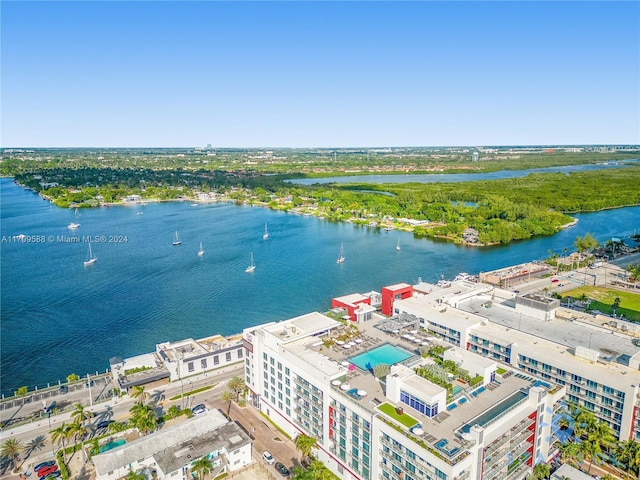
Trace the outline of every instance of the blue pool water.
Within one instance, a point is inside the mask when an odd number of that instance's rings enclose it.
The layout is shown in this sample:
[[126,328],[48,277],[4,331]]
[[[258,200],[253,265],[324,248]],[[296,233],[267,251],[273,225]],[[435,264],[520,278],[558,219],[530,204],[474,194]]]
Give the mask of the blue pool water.
[[540,380],[536,380],[533,384],[532,386],[536,387],[538,386],[542,386],[546,388],[550,388],[550,384],[546,382],[544,382]]
[[393,365],[413,356],[414,354],[408,351],[390,344],[385,344],[381,346],[351,358],[349,361],[358,367],[363,370],[368,370],[372,371],[375,366],[382,363],[390,365]]
[[125,444],[127,442],[123,439],[119,439],[114,441],[113,441],[106,444],[100,447],[100,453],[107,451]]

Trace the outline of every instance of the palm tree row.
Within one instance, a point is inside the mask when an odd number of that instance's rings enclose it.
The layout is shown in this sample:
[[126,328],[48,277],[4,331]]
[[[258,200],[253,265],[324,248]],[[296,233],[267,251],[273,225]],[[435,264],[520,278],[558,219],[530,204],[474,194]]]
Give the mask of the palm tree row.
[[599,464],[608,463],[619,471],[623,471],[629,476],[635,476],[640,480],[640,442],[630,440],[617,442],[615,437],[608,423],[598,420],[594,414],[584,409],[575,408],[571,410],[574,423],[574,430],[573,435],[568,441],[561,444],[559,448],[559,459],[561,463],[568,463],[578,468],[583,462],[588,461],[587,473],[591,473],[593,463]]

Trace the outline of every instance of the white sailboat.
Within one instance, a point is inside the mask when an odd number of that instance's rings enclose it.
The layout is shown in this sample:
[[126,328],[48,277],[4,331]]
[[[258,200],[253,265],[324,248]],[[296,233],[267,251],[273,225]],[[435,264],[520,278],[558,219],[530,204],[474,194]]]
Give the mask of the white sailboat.
[[344,251],[344,247],[342,242],[341,244],[339,257],[337,259],[336,263],[343,263],[345,260]]
[[245,269],[245,272],[250,273],[254,271],[255,270],[255,266],[253,257],[253,253],[251,253],[250,258],[250,262],[249,266]]
[[200,247],[198,252],[198,256],[203,256],[204,254],[204,252],[202,242],[200,242]]
[[399,236],[398,238],[396,248],[397,251],[400,251],[401,248],[400,247]]
[[262,238],[264,239],[262,240],[267,240],[269,237],[269,235],[267,227],[267,223],[265,221],[265,230]]
[[181,245],[181,241],[179,237],[177,230],[175,233],[175,239],[172,243],[173,246],[176,246]]
[[88,258],[85,262],[84,260],[84,266],[88,266],[91,265],[97,261],[97,257],[95,256],[94,255],[92,251],[91,242],[89,242],[89,251]]
[[77,229],[80,225],[79,223],[73,223],[73,222],[68,225],[69,230],[70,229],[73,230]]

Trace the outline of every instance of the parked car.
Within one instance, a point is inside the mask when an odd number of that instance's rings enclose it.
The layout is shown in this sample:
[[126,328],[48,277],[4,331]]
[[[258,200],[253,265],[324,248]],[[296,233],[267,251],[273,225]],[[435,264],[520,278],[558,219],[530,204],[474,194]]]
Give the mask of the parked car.
[[59,471],[55,471],[44,477],[40,480],[53,480],[59,478],[61,475]]
[[34,471],[36,472],[41,469],[47,467],[54,465],[56,465],[56,461],[47,461],[39,464],[34,467]]
[[88,388],[93,387],[95,384],[94,380],[90,380],[90,382],[85,382],[85,387]]
[[115,423],[114,422],[113,420],[104,420],[100,422],[96,425],[96,427],[101,429],[102,428],[107,428],[111,423]]
[[275,465],[275,469],[283,476],[288,476],[290,472],[286,466],[280,462],[276,462]]
[[559,279],[555,278],[551,280],[552,283],[556,283],[559,282]]
[[45,477],[49,475],[58,470],[57,465],[53,465],[47,466],[40,469],[36,471],[37,474],[39,478]]
[[207,412],[207,409],[205,405],[203,404],[199,404],[192,408],[192,412],[194,415],[198,415]]
[[58,402],[54,401],[49,404],[49,405],[44,407],[43,409],[43,413],[45,414],[49,414],[53,412],[56,407],[57,403]]
[[275,460],[271,453],[269,451],[265,450],[262,454],[262,458],[270,465],[274,464]]
[[67,394],[69,391],[69,389],[67,385],[61,385],[59,388],[59,393],[62,394]]

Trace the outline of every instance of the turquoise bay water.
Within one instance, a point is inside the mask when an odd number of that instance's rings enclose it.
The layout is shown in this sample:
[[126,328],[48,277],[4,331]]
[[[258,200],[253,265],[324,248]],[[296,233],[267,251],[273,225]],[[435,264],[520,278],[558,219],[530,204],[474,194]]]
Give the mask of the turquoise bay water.
[[[379,231],[260,208],[223,203],[192,205],[182,202],[81,210],[77,219],[72,210],[56,208],[32,192],[20,188],[9,179],[0,179],[0,235],[5,238],[19,235],[45,237],[45,243],[0,242],[1,386],[4,395],[22,385],[41,386],[64,379],[70,373],[82,374],[106,370],[110,356],[127,357],[155,350],[156,343],[187,338],[200,338],[217,333],[229,335],[251,325],[285,319],[308,312],[329,310],[332,297],[358,292],[365,292],[398,282],[435,281],[442,275],[449,279],[461,271],[476,273],[548,256],[548,250],[572,249],[575,237],[591,231],[601,242],[613,236],[627,236],[640,226],[640,206],[579,215],[579,224],[552,236],[483,249],[458,246],[448,243],[414,239],[411,234]],[[57,236],[105,236],[107,242],[92,244],[98,262],[85,268],[88,250],[87,243],[62,243]],[[253,252],[257,270],[250,275],[244,271]],[[343,242],[346,260],[342,265],[335,262]],[[71,221],[82,224],[76,232],[66,228]],[[270,235],[266,242],[261,239],[267,221]],[[172,246],[176,229],[183,245]],[[200,258],[197,253],[201,241],[206,254]],[[394,248],[400,235],[401,252]]]
[[358,367],[363,370],[368,370],[372,371],[375,366],[383,363],[391,366],[413,356],[414,354],[403,349],[390,344],[384,344],[372,350],[363,353],[349,359],[349,361]]

